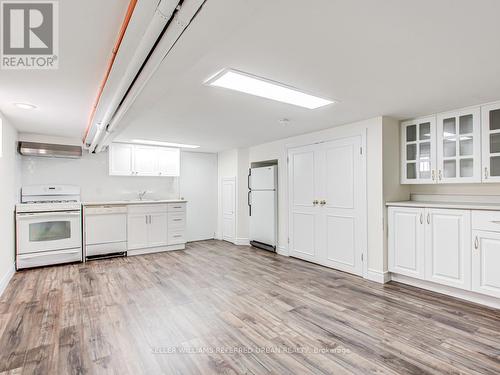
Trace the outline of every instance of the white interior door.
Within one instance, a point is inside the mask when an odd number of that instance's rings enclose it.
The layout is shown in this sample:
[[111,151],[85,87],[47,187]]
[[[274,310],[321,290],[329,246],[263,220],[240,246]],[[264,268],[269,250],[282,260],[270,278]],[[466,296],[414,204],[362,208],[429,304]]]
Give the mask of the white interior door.
[[426,209],[425,222],[426,222],[425,231],[425,276],[426,280],[459,288],[470,290],[471,286],[471,240],[470,236],[471,214],[469,210]]
[[322,234],[320,240],[324,265],[354,274],[361,275],[363,270],[362,263],[362,246],[363,236],[361,236],[366,205],[362,183],[361,137],[352,137],[321,144],[317,156],[319,163],[319,173],[321,193],[319,207],[320,222]]
[[291,256],[307,260],[316,262],[320,260],[319,253],[318,240],[320,235],[318,230],[317,206],[319,191],[318,174],[316,171],[317,166],[316,155],[316,145],[311,145],[290,150],[288,158],[289,166],[289,237],[289,252]]
[[235,235],[236,219],[235,215],[236,203],[236,187],[235,178],[223,178],[222,183],[222,193],[221,191],[222,199],[222,238],[227,241],[234,242],[235,240]]

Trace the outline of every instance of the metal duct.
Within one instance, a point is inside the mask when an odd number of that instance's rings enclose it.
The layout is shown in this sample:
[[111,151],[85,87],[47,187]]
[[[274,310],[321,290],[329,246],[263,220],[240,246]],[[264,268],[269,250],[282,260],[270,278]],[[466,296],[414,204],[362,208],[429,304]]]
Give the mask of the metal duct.
[[20,154],[27,156],[47,157],[62,158],[82,158],[82,147],[80,146],[69,145],[53,144],[32,142],[20,141],[18,150]]

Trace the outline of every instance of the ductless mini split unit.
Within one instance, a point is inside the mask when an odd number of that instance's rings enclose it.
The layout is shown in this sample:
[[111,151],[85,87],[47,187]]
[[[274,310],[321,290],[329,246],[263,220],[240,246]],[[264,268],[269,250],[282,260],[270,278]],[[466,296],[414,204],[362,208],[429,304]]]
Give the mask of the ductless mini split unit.
[[[112,134],[116,132],[124,116],[142,90],[199,11],[206,0],[160,0],[152,17],[142,37],[138,43],[133,41],[133,35],[128,35],[126,30],[119,40],[116,55],[111,61],[107,76],[103,84],[87,129],[84,138],[84,143],[89,152],[99,152],[105,149],[112,141]],[[132,0],[128,16],[123,25],[128,30],[141,24],[140,16],[144,14],[138,8],[147,4]]]

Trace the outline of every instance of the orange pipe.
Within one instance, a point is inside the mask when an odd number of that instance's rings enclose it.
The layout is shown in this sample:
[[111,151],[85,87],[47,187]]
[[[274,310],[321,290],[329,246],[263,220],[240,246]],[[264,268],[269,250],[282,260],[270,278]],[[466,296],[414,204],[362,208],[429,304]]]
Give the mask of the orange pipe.
[[111,57],[108,63],[107,69],[104,77],[99,88],[98,94],[94,102],[87,126],[84,134],[83,141],[84,143],[91,128],[93,119],[100,99],[102,95],[103,91],[108,79],[117,54],[125,33],[131,18],[134,10],[138,0],[130,0],[128,7],[127,12],[121,26],[120,32],[118,38],[112,51]]

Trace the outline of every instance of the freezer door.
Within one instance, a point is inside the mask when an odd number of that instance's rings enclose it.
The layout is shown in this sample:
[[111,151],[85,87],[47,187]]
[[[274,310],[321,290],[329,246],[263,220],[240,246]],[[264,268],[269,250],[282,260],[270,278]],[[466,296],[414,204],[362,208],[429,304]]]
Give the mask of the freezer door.
[[276,189],[277,181],[277,166],[270,166],[268,167],[253,168],[251,169],[249,185],[251,190],[272,190]]
[[277,220],[276,191],[252,191],[251,194],[252,216],[250,216],[250,241],[256,241],[273,246],[276,246],[277,226]]

